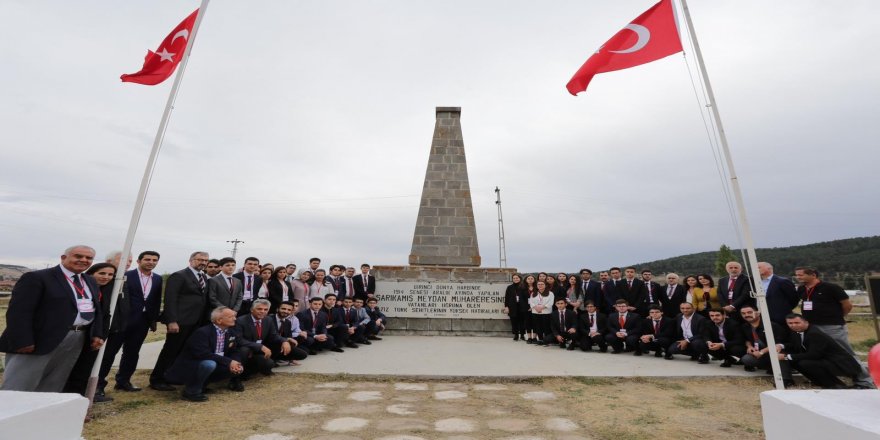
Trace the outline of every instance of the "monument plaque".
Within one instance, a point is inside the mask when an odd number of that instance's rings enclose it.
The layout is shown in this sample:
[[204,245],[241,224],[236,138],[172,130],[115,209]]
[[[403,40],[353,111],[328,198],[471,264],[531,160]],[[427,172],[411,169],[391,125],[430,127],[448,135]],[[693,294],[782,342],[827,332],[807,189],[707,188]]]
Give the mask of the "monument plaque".
[[508,319],[503,313],[505,289],[509,283],[453,282],[427,281],[377,281],[377,296],[386,314],[390,317],[429,318],[488,319]]

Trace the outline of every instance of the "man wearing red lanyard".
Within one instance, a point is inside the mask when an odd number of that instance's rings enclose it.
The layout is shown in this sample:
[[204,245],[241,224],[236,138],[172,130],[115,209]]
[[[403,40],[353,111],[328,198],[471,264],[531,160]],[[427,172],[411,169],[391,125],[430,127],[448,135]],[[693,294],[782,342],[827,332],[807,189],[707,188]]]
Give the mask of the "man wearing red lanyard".
[[729,276],[720,278],[718,282],[718,296],[722,307],[729,317],[736,319],[741,322],[743,318],[739,310],[746,304],[756,307],[756,301],[750,295],[752,288],[750,280],[747,275],[742,274],[742,265],[735,261],[730,261],[724,266]]
[[[807,267],[800,267],[795,269],[795,277],[801,285],[798,289],[798,294],[802,300],[801,307],[803,317],[814,327],[822,331],[833,339],[855,358],[855,354],[848,340],[848,331],[846,326],[845,317],[851,311],[853,306],[848,296],[842,288],[834,284],[824,282],[819,279],[819,273],[815,268]],[[863,365],[861,371],[854,381],[854,386],[858,388],[875,388],[872,380]]]
[[130,380],[136,368],[141,347],[149,331],[156,331],[161,306],[162,286],[162,277],[152,272],[158,263],[160,256],[158,252],[152,251],[144,251],[137,257],[137,268],[125,273],[126,290],[130,306],[130,310],[126,326],[123,332],[112,334],[108,340],[102,367],[104,374],[99,376],[99,389],[103,390],[107,383],[105,377],[113,360],[121,347],[122,353],[119,368],[115,377],[116,384],[114,389],[130,392],[140,391],[140,388],[132,384]]
[[0,337],[0,352],[6,352],[4,380],[0,389],[14,391],[61,392],[69,374],[87,341],[93,350],[98,350],[103,344],[101,337],[103,330],[102,315],[97,294],[99,288],[93,277],[83,273],[93,262],[96,250],[87,246],[79,245],[68,248],[61,257],[61,264],[52,268],[25,273],[14,287],[6,315],[7,327]]
[[258,294],[262,286],[262,279],[259,275],[260,267],[260,260],[255,257],[246,257],[242,271],[234,274],[233,277],[238,278],[243,286],[242,298],[242,302],[237,312],[238,316],[242,316],[250,314],[251,307],[254,300],[258,298]]

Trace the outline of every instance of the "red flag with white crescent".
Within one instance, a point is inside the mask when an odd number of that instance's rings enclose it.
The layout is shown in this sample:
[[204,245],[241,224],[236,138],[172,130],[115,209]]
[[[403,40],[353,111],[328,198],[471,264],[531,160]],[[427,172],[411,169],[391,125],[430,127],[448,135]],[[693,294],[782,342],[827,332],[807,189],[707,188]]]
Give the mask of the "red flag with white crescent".
[[121,81],[126,82],[132,82],[147,85],[156,85],[170,77],[182,59],[198,13],[197,9],[186,18],[164,39],[155,52],[148,50],[142,69],[137,73],[121,75]]
[[681,43],[672,7],[671,0],[661,0],[622,29],[601,46],[572,77],[566,87],[573,96],[585,90],[595,74],[629,68],[657,60],[682,51]]

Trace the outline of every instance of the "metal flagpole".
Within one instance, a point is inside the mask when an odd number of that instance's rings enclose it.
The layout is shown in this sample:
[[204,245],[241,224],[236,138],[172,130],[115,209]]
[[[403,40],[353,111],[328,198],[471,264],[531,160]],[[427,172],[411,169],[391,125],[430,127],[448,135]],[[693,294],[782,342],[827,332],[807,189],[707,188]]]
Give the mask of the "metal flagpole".
[[[198,29],[208,6],[209,0],[202,0],[192,31],[187,39],[187,44],[183,57],[180,62],[152,148],[149,158],[147,162],[123,247],[120,262],[122,267],[122,261],[126,261],[131,252],[132,246],[144,205],[145,199],[158,155],[162,145],[167,126],[179,88]],[[96,391],[99,372],[105,351],[106,343],[100,350],[93,366],[87,386],[86,394],[91,406]],[[111,322],[125,278],[123,269],[117,267],[109,311]]]
[[717,127],[722,149],[730,175],[730,183],[735,196],[739,220],[748,259],[748,264],[751,269],[758,307],[764,327],[766,337],[769,350],[767,354],[770,358],[776,389],[784,389],[783,379],[781,373],[770,317],[766,300],[766,293],[760,280],[754,278],[759,277],[758,264],[750,229],[748,223],[743,198],[738,180],[714,95],[708,76],[692,22],[686,0],[681,0],[682,9],[687,23],[688,33],[693,44],[700,71],[703,78],[710,108]]

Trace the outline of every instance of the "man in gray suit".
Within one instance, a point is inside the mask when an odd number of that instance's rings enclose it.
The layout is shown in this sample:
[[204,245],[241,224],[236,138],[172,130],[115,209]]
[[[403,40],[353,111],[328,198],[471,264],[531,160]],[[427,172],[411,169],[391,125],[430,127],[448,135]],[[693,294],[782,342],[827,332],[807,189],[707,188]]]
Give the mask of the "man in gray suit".
[[228,307],[238,312],[241,307],[243,299],[243,286],[240,280],[233,276],[236,266],[236,261],[230,257],[220,258],[221,273],[210,279],[208,283],[208,293],[209,311],[219,307]]
[[204,272],[209,260],[209,256],[207,252],[198,251],[191,254],[188,267],[173,273],[168,278],[165,286],[164,297],[164,308],[160,316],[161,320],[167,327],[166,339],[150,378],[150,388],[161,391],[173,391],[174,387],[166,383],[164,376],[165,372],[173,363],[183,349],[188,338],[204,323],[208,289],[208,279]]

